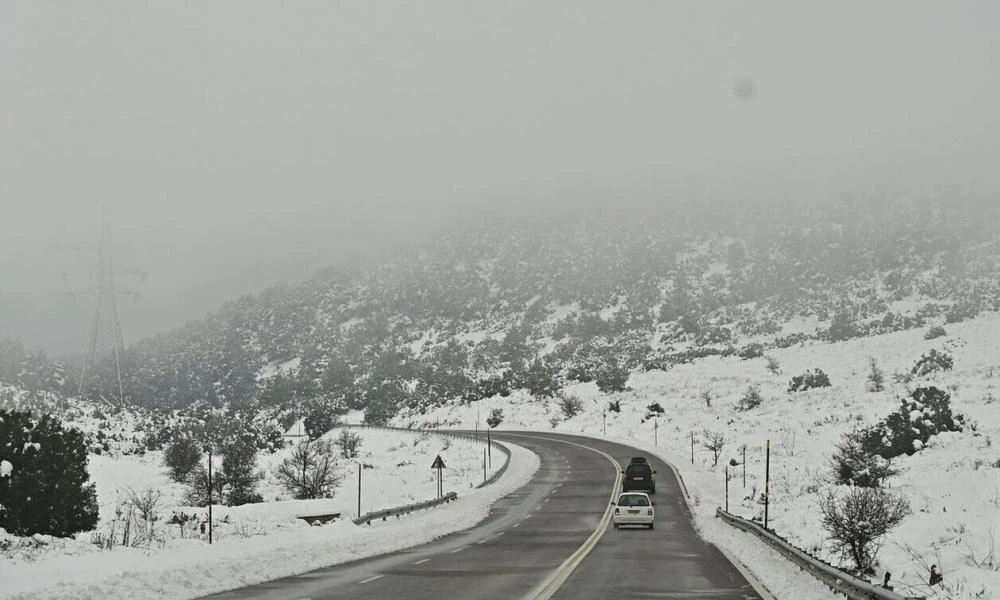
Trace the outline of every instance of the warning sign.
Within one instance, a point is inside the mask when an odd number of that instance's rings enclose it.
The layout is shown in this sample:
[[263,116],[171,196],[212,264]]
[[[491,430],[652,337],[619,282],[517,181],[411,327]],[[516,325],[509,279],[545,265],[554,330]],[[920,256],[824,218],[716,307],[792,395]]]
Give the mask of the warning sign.
[[441,456],[438,454],[432,465],[431,469],[442,469],[446,468],[446,467]]

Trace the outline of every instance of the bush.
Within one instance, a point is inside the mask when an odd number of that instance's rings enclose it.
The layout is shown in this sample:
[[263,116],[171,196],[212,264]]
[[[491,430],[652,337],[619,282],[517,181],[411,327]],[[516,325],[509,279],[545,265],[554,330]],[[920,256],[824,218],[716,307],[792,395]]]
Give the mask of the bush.
[[839,552],[845,558],[850,558],[861,573],[871,573],[884,536],[903,521],[911,513],[909,503],[903,498],[878,488],[854,487],[842,498],[830,490],[821,500],[822,524]]
[[911,374],[920,377],[926,376],[938,371],[949,370],[953,369],[953,360],[951,356],[945,352],[940,352],[935,349],[931,349],[928,353],[922,355],[911,370]]
[[29,412],[0,410],[0,508],[0,527],[14,535],[25,536],[40,534],[67,537],[79,532],[94,529],[98,520],[98,508],[94,483],[89,483],[86,448],[83,435],[79,430],[66,428],[56,419],[46,415],[35,421]]
[[629,377],[629,372],[615,359],[609,359],[599,371],[595,379],[598,389],[604,393],[621,392],[626,390]]
[[310,499],[331,497],[342,479],[336,470],[336,461],[329,443],[322,441],[303,441],[296,446],[292,454],[278,466],[275,475],[281,485],[296,499]]
[[766,360],[766,368],[771,374],[777,375],[781,373],[780,365],[779,361],[773,357],[767,355]]
[[184,482],[193,470],[201,461],[202,452],[197,442],[189,436],[183,436],[177,438],[168,444],[164,450],[163,460],[164,464],[168,469],[170,478],[176,482]]
[[742,359],[746,360],[761,357],[763,356],[764,349],[762,344],[758,343],[752,343],[742,347],[738,352],[738,356]]
[[557,396],[557,404],[565,418],[571,418],[581,413],[583,409],[582,401],[577,396],[560,392]]
[[702,433],[703,440],[701,445],[713,453],[713,467],[717,466],[719,456],[724,448],[725,442],[725,435],[721,432],[705,429]]
[[946,330],[941,325],[931,327],[925,334],[924,337],[925,340],[930,340],[945,336],[947,335]]
[[831,459],[834,482],[841,485],[853,485],[861,487],[878,487],[889,477],[899,472],[891,466],[891,459],[881,457],[882,444],[880,432],[874,428],[866,428],[845,433],[836,447],[836,451]]
[[487,425],[491,428],[495,428],[503,422],[504,417],[502,409],[498,408],[494,408],[491,412],[489,416],[486,420]]
[[198,465],[190,473],[187,480],[188,488],[185,495],[185,502],[190,506],[203,507],[208,505],[210,493],[213,504],[221,504],[223,496],[222,492],[223,484],[217,469],[213,467],[211,489],[209,485],[209,474],[207,468],[202,465]]
[[909,399],[901,399],[899,408],[876,426],[882,445],[881,457],[892,458],[905,454],[910,456],[923,448],[932,436],[944,432],[961,432],[964,424],[963,415],[953,415],[950,404],[950,394],[935,387],[921,387],[914,390]]
[[621,411],[621,407],[620,400],[616,400],[612,401],[609,401],[607,409],[609,412],[620,413]]
[[312,410],[305,418],[303,424],[309,440],[316,440],[335,426],[336,420],[334,416],[329,410],[319,407]]
[[834,316],[827,334],[828,338],[833,342],[847,340],[858,336],[859,332],[851,314],[845,311],[838,311]]
[[521,385],[533,396],[537,398],[549,398],[555,396],[561,389],[561,385],[558,379],[556,369],[540,360],[535,359],[528,367],[521,379]]
[[357,457],[361,444],[362,440],[360,435],[345,428],[341,432],[335,442],[339,446],[341,457],[347,459],[352,459]]
[[815,369],[793,377],[789,385],[788,391],[791,392],[805,391],[810,389],[822,387],[830,387],[831,385],[829,378],[821,369]]
[[879,367],[875,357],[869,357],[868,361],[869,367],[869,371],[867,375],[867,386],[870,391],[879,392],[884,390],[885,378],[884,371]]
[[224,455],[222,467],[222,478],[224,482],[225,501],[228,506],[237,506],[245,504],[262,502],[263,498],[256,492],[256,486],[264,476],[256,470],[256,461],[257,449],[255,437],[248,434],[230,440],[224,450]]
[[647,406],[647,410],[646,413],[640,422],[644,422],[652,418],[658,417],[664,414],[665,411],[661,405],[657,402],[653,402]]
[[763,398],[758,385],[752,383],[747,389],[737,403],[737,409],[745,411],[755,408],[763,402]]

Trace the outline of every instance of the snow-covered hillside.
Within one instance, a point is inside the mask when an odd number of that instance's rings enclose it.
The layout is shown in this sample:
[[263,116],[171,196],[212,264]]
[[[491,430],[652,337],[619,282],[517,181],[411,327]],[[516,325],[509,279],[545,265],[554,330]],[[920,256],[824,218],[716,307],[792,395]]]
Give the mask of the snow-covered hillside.
[[[991,444],[1000,438],[1000,405],[996,404],[1000,379],[1000,315],[991,315],[946,326],[947,336],[925,341],[925,330],[912,330],[836,343],[809,342],[767,352],[781,367],[777,375],[767,370],[767,358],[708,357],[661,372],[634,373],[629,382],[631,390],[609,395],[600,393],[593,383],[570,385],[565,391],[582,399],[584,412],[567,420],[554,400],[537,400],[520,391],[506,398],[495,397],[467,406],[448,406],[419,415],[400,416],[396,423],[474,427],[478,415],[480,426],[493,409],[501,409],[505,417],[499,429],[536,429],[539,423],[552,423],[555,431],[603,435],[606,414],[606,435],[651,448],[655,445],[680,469],[692,493],[700,526],[721,546],[740,536],[735,533],[718,536],[714,508],[724,504],[724,467],[731,459],[742,460],[741,447],[747,445],[746,487],[742,479],[742,466],[730,467],[736,477],[730,481],[732,511],[749,518],[762,515],[765,443],[771,441],[771,501],[769,526],[794,543],[835,563],[847,564],[831,552],[820,524],[819,494],[828,489],[834,445],[846,431],[882,419],[899,406],[898,398],[917,385],[934,385],[951,393],[953,410],[966,416],[968,424],[963,432],[937,435],[921,452],[895,460],[902,473],[888,481],[892,489],[908,498],[914,513],[884,541],[877,580],[889,569],[898,591],[937,598],[982,599],[1000,597],[1000,563],[995,545],[1000,515],[1000,447]],[[893,373],[908,372],[918,358],[931,349],[945,350],[954,357],[954,369],[905,384],[894,382]],[[787,392],[790,378],[815,367],[828,373],[833,386],[795,393]],[[886,390],[867,392],[866,377],[869,357],[874,357],[886,372]],[[750,384],[759,384],[765,402],[750,411],[738,411],[734,405]],[[726,442],[717,467],[712,466],[712,454],[702,446],[706,430],[722,433]],[[934,563],[945,576],[942,586],[927,586],[928,569]],[[663,417],[643,421],[649,403],[659,402],[665,410]],[[605,411],[610,400],[621,401],[621,413]],[[693,465],[691,459],[691,434],[695,437]],[[705,391],[711,394],[710,406],[702,396]]]
[[[343,479],[332,499],[294,500],[276,483],[273,470],[292,449],[261,457],[263,503],[214,508],[214,544],[209,546],[198,525],[207,519],[207,509],[184,506],[185,485],[170,482],[160,452],[116,457],[91,455],[89,469],[97,487],[101,519],[97,530],[68,540],[48,537],[15,538],[0,531],[0,598],[152,598],[189,598],[419,544],[454,531],[468,528],[486,516],[492,502],[523,485],[537,468],[537,456],[512,446],[511,466],[498,483],[477,490],[472,487],[483,480],[482,444],[437,435],[362,428],[360,452],[356,460],[340,460],[338,470]],[[361,513],[435,498],[436,476],[430,465],[439,453],[446,461],[444,490],[459,492],[459,501],[442,508],[415,513],[397,521],[356,527],[349,519],[357,515],[358,467],[362,465]],[[122,517],[130,490],[160,492],[152,542],[100,549],[97,544],[115,534],[120,542],[124,534]],[[310,527],[297,516],[341,512],[343,518],[322,527]],[[192,520],[179,525],[174,516],[192,514]],[[340,431],[335,429],[324,437],[335,438]],[[494,460],[493,471],[502,463]]]

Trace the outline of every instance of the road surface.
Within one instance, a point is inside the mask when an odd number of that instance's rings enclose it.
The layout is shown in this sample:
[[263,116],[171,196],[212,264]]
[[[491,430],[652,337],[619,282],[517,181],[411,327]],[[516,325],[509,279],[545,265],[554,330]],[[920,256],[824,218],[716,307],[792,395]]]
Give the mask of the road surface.
[[[497,502],[488,518],[475,527],[405,551],[347,563],[211,596],[212,600],[313,600],[393,598],[410,600],[534,598],[551,575],[592,536],[600,526],[619,474],[607,454],[621,465],[642,452],[615,442],[561,434],[497,432],[494,439],[520,444],[536,453],[542,464],[528,485]],[[656,530],[606,528],[592,549],[551,596],[558,599],[663,598],[750,600],[762,598],[720,551],[696,537],[679,485],[668,466],[654,457],[647,457],[657,473]]]

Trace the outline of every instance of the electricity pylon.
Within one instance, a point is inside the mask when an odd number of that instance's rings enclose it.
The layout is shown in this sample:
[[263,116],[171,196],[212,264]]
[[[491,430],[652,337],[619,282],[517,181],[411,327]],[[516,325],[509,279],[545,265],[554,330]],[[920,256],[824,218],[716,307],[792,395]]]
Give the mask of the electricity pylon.
[[113,261],[110,229],[106,206],[102,210],[100,239],[97,246],[96,281],[92,287],[66,294],[92,294],[97,297],[88,338],[87,352],[80,373],[79,392],[81,396],[95,395],[105,400],[112,399],[121,407],[127,405],[126,382],[125,346],[120,322],[116,297],[120,295],[131,295],[138,304],[139,293],[115,284],[115,272],[137,273],[144,281],[145,273],[141,271],[117,269]]

